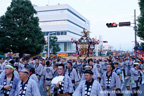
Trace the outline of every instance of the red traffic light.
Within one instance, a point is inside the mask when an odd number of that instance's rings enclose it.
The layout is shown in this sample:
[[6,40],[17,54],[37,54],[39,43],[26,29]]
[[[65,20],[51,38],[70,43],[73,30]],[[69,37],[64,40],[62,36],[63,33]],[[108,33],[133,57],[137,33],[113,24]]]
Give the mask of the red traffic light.
[[113,27],[117,26],[117,24],[113,22],[113,24],[112,22]]
[[101,42],[98,40],[97,43],[98,44]]
[[117,27],[117,25],[114,21],[113,23],[106,23],[106,26],[109,28],[113,27]]
[[103,43],[108,43],[108,41],[103,41]]

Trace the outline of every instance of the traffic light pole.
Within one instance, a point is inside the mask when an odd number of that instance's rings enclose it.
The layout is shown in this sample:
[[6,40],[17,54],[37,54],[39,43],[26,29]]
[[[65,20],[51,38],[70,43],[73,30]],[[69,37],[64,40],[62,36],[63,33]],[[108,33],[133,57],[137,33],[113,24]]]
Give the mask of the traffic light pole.
[[137,60],[137,39],[136,35],[138,34],[136,34],[137,30],[136,19],[136,10],[134,10],[134,25],[135,37],[135,49],[134,47],[135,51],[135,63]]
[[[137,43],[137,36],[136,38],[137,34],[137,30],[136,19],[136,10],[134,10],[134,24],[135,38],[135,48],[134,46],[135,54],[135,63],[137,60],[137,52],[138,48]],[[118,26],[119,24],[119,27],[127,26],[130,26],[132,24],[129,22],[119,22]],[[106,26],[109,28],[117,27],[117,24],[115,23],[106,23]]]
[[49,39],[50,31],[48,34],[48,60],[49,58],[49,47],[50,49],[49,44]]

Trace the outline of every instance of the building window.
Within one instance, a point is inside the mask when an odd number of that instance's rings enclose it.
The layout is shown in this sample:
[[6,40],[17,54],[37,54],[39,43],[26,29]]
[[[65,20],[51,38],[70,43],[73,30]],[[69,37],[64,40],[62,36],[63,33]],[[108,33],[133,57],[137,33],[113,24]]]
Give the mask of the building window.
[[61,26],[65,24],[67,25],[71,25],[71,26],[76,28],[80,30],[81,31],[83,31],[83,28],[70,21],[65,20],[63,21],[50,21],[44,22],[40,22],[40,26],[43,27],[41,26],[46,26],[55,25],[53,26],[60,25]]
[[57,32],[57,35],[60,35],[60,32]]
[[67,9],[67,14],[68,14],[76,19],[84,24],[85,24],[85,21],[83,20],[75,14],[72,12],[68,10]]
[[83,31],[83,28],[80,27],[73,23],[69,21],[68,24],[68,25],[72,25],[71,26],[76,28],[80,30],[81,31]]
[[64,51],[67,51],[67,42],[65,42],[64,45]]
[[37,15],[50,15],[61,14],[66,13],[67,10],[49,10],[45,11],[39,11],[38,10]]
[[62,30],[61,35],[64,35],[64,32]]
[[56,35],[56,31],[55,33],[52,34],[55,35]]
[[37,16],[42,15],[50,15],[63,14],[69,14],[71,16],[84,24],[86,24],[86,21],[81,18],[74,13],[70,10],[50,10],[46,11],[39,11],[37,14],[39,15]]
[[67,35],[67,32],[64,32],[64,35]]
[[67,24],[67,21],[47,21],[45,22],[40,22],[39,25],[42,26],[57,25]]
[[[67,32],[65,31],[53,31],[55,32],[50,32],[50,35],[67,35]],[[44,36],[47,36],[49,32],[43,32]]]
[[72,43],[69,42],[68,44],[67,42],[68,50],[71,50],[72,49],[72,45],[71,47]]

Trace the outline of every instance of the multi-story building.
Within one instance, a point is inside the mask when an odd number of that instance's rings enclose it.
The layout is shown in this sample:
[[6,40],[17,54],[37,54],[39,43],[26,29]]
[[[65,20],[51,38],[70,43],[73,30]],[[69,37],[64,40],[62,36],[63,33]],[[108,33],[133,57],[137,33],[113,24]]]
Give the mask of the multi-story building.
[[57,43],[58,43],[61,49],[62,50],[58,53],[70,53],[68,54],[75,53],[76,51],[75,44],[72,44],[71,42],[71,38],[76,39],[76,40],[80,38],[82,36],[81,32],[82,32],[84,28],[88,30],[89,32],[90,28],[90,24],[89,20],[88,20],[83,16],[71,7],[69,5],[65,4],[63,5],[57,5],[45,6],[39,7],[34,5],[34,9],[35,8],[37,12],[37,16],[39,17],[39,24],[41,28],[43,33],[44,33],[45,38],[47,41],[47,37],[49,33],[56,36],[58,39]]

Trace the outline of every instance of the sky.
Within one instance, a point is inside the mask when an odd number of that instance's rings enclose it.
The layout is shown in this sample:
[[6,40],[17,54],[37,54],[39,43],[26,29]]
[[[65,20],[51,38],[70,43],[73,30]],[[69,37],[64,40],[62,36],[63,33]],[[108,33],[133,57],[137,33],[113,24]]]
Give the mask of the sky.
[[[120,50],[120,49],[126,51],[132,51],[134,46],[134,35],[133,24],[130,25],[132,26],[126,27],[121,27],[111,28],[107,28],[106,23],[110,23],[114,22],[116,23],[129,21],[132,23],[134,23],[134,9],[136,9],[136,12],[137,18],[140,14],[138,2],[140,0],[31,0],[32,4],[35,4],[39,6],[53,5],[62,4],[68,4],[77,11],[85,17],[90,21],[90,37],[99,39],[99,36],[102,36],[103,40],[104,41],[108,41],[108,43],[107,44],[105,43],[104,45],[112,45],[113,47],[113,49]],[[12,0],[0,0],[0,16],[4,14],[7,8]],[[138,41],[142,42],[137,36]]]

